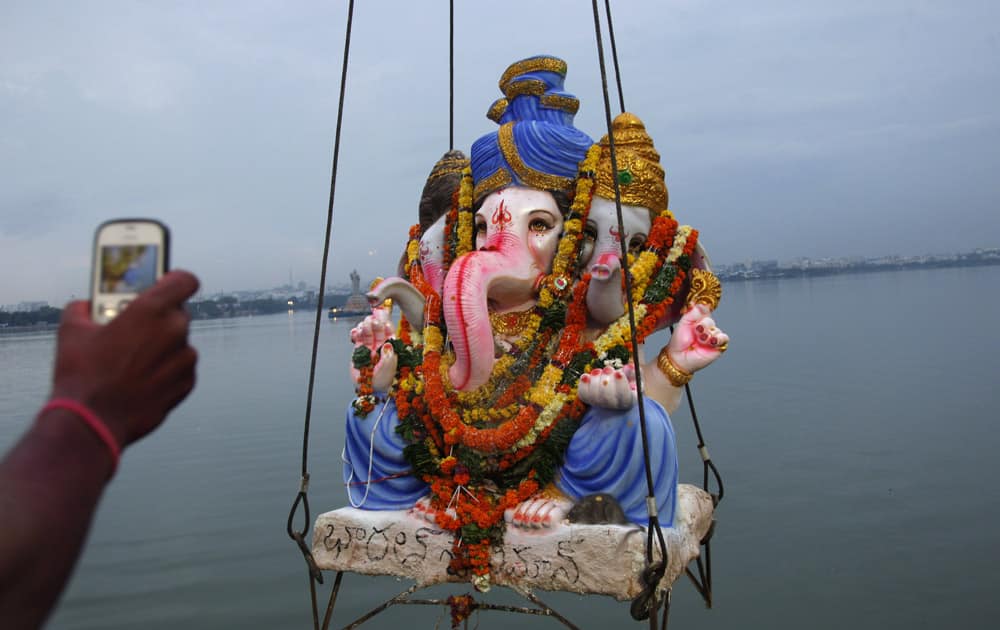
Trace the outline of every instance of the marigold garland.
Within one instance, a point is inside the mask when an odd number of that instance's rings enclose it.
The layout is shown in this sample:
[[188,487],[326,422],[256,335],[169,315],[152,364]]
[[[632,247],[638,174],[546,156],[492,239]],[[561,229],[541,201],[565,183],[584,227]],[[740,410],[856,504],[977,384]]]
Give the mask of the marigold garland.
[[456,193],[457,197],[458,224],[457,233],[457,241],[454,248],[454,254],[455,258],[469,252],[475,247],[474,238],[474,215],[472,206],[473,202],[473,182],[471,172],[471,167],[466,167],[463,171],[459,187]]

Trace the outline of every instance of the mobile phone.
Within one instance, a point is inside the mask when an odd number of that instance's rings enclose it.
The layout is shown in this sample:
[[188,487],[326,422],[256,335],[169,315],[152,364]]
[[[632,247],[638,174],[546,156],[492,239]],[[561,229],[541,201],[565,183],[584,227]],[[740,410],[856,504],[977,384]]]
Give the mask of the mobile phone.
[[94,321],[102,324],[110,321],[128,306],[142,291],[151,286],[166,272],[169,266],[169,229],[162,223],[153,219],[118,219],[102,223],[95,232],[91,281],[91,314]]

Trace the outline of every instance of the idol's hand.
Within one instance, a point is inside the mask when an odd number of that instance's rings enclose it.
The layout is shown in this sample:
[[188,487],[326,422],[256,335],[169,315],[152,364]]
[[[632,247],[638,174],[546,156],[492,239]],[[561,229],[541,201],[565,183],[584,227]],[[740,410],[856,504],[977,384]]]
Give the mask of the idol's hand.
[[667,347],[668,357],[675,366],[688,374],[692,374],[714,362],[728,348],[729,336],[717,327],[710,315],[711,311],[705,304],[694,304],[684,315],[676,326]]
[[[351,330],[350,337],[356,348],[363,347],[369,349],[374,367],[372,381],[372,386],[375,391],[387,391],[392,382],[396,369],[397,359],[391,344],[387,342],[393,338],[393,326],[389,316],[390,312],[387,308],[379,307],[374,310],[372,314],[367,316],[356,326]],[[351,364],[351,375],[355,384],[359,384],[360,372]]]
[[606,367],[592,370],[589,374],[582,375],[578,387],[578,395],[582,403],[592,406],[616,410],[630,409],[637,402],[637,396],[634,365],[630,363],[621,368]]
[[374,310],[372,314],[367,316],[356,326],[350,331],[350,338],[355,347],[364,346],[368,348],[374,353],[386,341],[393,338],[393,326],[389,316],[389,310],[380,306]]

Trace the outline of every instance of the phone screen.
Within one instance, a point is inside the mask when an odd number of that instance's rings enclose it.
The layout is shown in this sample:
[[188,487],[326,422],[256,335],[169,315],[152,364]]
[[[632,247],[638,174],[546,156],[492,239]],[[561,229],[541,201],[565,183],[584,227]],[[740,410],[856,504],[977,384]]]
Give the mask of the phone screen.
[[156,283],[157,276],[158,246],[154,244],[145,244],[141,245],[105,245],[101,247],[99,292],[109,294],[137,294]]

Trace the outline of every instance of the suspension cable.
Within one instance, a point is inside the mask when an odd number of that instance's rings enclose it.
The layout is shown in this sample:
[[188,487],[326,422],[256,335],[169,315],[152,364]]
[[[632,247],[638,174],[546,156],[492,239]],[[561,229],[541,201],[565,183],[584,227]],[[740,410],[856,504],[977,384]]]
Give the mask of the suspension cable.
[[[707,449],[694,403],[690,384],[686,383],[684,387],[689,409],[698,441],[697,448],[703,462],[703,489],[710,495],[714,508],[719,505],[724,495],[724,488],[720,472],[712,460]],[[712,603],[711,588],[711,570],[710,541],[714,524],[702,542],[705,549],[705,561],[698,559],[699,573],[702,579],[700,583],[694,577],[689,570],[687,570],[710,608]],[[605,9],[610,41],[620,108],[622,113],[626,111],[624,101],[621,74],[617,51],[610,0],[605,0]],[[668,590],[665,606],[663,625],[665,629],[670,604]],[[718,493],[711,492],[709,485],[709,475],[710,471],[718,488]],[[619,222],[619,232],[624,235],[623,225]],[[623,256],[625,252],[624,242],[620,240]],[[671,324],[669,332],[674,333],[674,328]],[[639,378],[637,365],[637,382]],[[641,391],[637,384],[637,392]]]
[[[634,306],[632,302],[632,275],[626,271],[624,277],[629,319],[631,330],[631,342],[635,366],[636,386],[640,428],[647,488],[647,512],[649,516],[647,532],[646,551],[647,570],[643,573],[647,587],[651,588],[648,610],[650,626],[653,630],[657,627],[656,620],[656,591],[659,581],[668,563],[668,550],[659,521],[656,503],[650,457],[640,363],[638,359],[638,345]],[[611,164],[612,179],[614,184],[616,208],[619,232],[619,242],[622,260],[627,260],[627,252],[624,234],[623,215],[621,205],[621,191],[617,176],[618,172],[610,103],[607,84],[607,76],[601,32],[599,10],[597,0],[592,0],[595,32],[601,77]],[[654,534],[661,550],[661,564],[654,569],[652,546]],[[634,617],[637,611],[633,610]]]
[[612,57],[615,74],[620,107],[620,114],[626,111],[624,102],[623,89],[619,64],[615,37],[610,4],[610,0],[605,0],[606,17],[612,54]]
[[450,0],[449,5],[449,151],[454,151],[454,98],[455,94],[454,89],[454,0]]
[[[286,525],[286,532],[298,545],[303,554],[309,568],[314,627],[318,627],[318,617],[315,593],[315,582],[323,583],[322,574],[316,565],[305,539],[306,532],[311,525],[307,493],[309,480],[308,465],[308,452],[311,416],[321,320],[323,310],[327,268],[329,257],[333,220],[333,214],[347,75],[353,18],[354,0],[349,0],[341,79],[331,173],[325,238],[320,278],[320,289],[315,319],[304,424],[301,469],[301,478],[299,490],[291,507]],[[304,526],[297,532],[293,527],[293,519],[301,503],[304,510]]]
[[[688,382],[685,386],[685,393],[688,401],[688,405],[692,418],[698,441],[697,447],[702,457],[703,463],[703,489],[712,496],[714,506],[716,507],[720,504],[724,494],[724,488],[721,475],[708,453],[693,400],[690,384]],[[711,470],[718,486],[718,494],[710,493],[708,481],[709,469]]]

